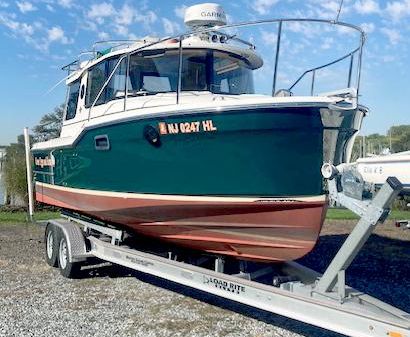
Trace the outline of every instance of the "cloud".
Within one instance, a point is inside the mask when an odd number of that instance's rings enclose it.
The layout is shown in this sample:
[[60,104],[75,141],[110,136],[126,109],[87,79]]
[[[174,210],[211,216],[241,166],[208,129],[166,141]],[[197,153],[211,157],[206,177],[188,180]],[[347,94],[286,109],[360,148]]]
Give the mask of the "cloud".
[[162,22],[164,30],[167,35],[175,35],[182,30],[179,24],[170,20],[166,18],[162,18]]
[[71,8],[73,4],[73,1],[71,0],[58,0],[57,3],[61,6],[65,8]]
[[17,1],[16,4],[20,11],[20,12],[24,14],[25,13],[37,10],[37,8],[31,3],[27,1],[23,1],[21,2]]
[[322,26],[315,24],[310,23],[294,22],[290,22],[286,24],[286,29],[288,29],[293,32],[300,34],[309,39],[314,38],[323,34]]
[[117,34],[123,36],[129,36],[129,26],[135,23],[141,23],[146,29],[150,29],[150,25],[157,21],[157,16],[152,10],[145,9],[143,14],[137,9],[126,3],[120,8],[115,8],[110,2],[104,2],[97,4],[93,4],[86,15],[86,19],[84,23],[87,28],[94,31],[99,31],[98,25],[101,25],[105,23],[106,19],[111,18],[107,21],[110,28]]
[[1,24],[8,28],[15,34],[25,36],[30,36],[34,34],[35,28],[31,25],[27,23],[16,21],[13,17],[13,15],[8,15],[0,13],[0,24]]
[[329,12],[330,12],[335,15],[336,15],[338,11],[340,6],[340,2],[334,1],[327,1],[329,2],[322,1],[320,4],[321,7]]
[[9,7],[9,3],[8,3],[4,1],[0,1],[0,8],[8,8]]
[[15,15],[11,14],[4,13],[0,13],[0,25],[3,25],[9,29],[13,37],[22,39],[24,41],[28,44],[32,46],[36,49],[42,52],[48,52],[48,43],[45,38],[37,37],[35,36],[36,32],[42,28],[38,22],[31,24],[15,20]]
[[98,38],[101,40],[108,40],[110,39],[110,35],[107,33],[103,31],[98,33]]
[[185,5],[180,5],[182,6],[178,6],[174,8],[174,12],[177,17],[183,19],[184,19],[186,8],[187,10],[187,6]]
[[261,33],[261,38],[265,45],[270,46],[276,46],[277,36],[277,34],[273,32],[265,31],[267,30],[262,30]]
[[375,25],[372,23],[363,23],[359,26],[364,30],[364,32],[368,34],[372,33],[375,29]]
[[386,55],[382,57],[382,61],[386,63],[389,63],[394,61],[397,59],[392,55]]
[[253,3],[252,7],[258,14],[263,15],[267,14],[270,10],[272,6],[273,6],[280,0],[257,0]]
[[48,33],[48,42],[50,43],[55,42],[59,42],[63,44],[68,44],[73,42],[73,40],[66,37],[65,34],[64,30],[60,27],[59,26],[55,26],[53,27],[47,31]]
[[121,25],[115,25],[114,29],[117,34],[121,36],[127,37],[129,33],[128,27]]
[[[340,0],[334,0],[328,1],[320,0],[308,0],[307,6],[310,10],[303,14],[305,15],[300,15],[297,17],[317,17],[323,19],[335,19],[339,10],[340,4]],[[345,1],[341,10],[341,16],[350,12],[351,8],[349,5],[349,1]]]
[[334,39],[331,37],[326,37],[326,39],[325,37],[321,46],[321,50],[322,49],[326,50],[332,48],[330,47],[334,46]]
[[156,14],[152,11],[151,10],[144,12],[146,14],[143,14],[137,13],[136,18],[135,16],[135,21],[143,24],[148,27],[150,25],[156,22],[158,18]]
[[393,45],[397,44],[401,39],[401,36],[399,31],[394,29],[384,27],[380,29],[381,33],[386,36],[389,40],[389,42]]
[[107,2],[103,2],[98,4],[93,4],[90,9],[87,16],[91,19],[95,19],[98,24],[103,24],[106,17],[114,16],[117,14],[112,4]]
[[141,14],[137,9],[127,4],[124,4],[121,9],[117,10],[114,7],[112,10],[117,13],[114,16],[114,22],[113,27],[115,32],[119,35],[132,39],[132,37],[129,33],[128,26],[136,22],[143,24],[147,29],[150,29],[150,25],[154,23],[157,19],[156,14],[152,11],[146,9],[145,13]]
[[353,6],[357,13],[362,14],[376,14],[380,12],[380,8],[378,3],[376,1],[372,0],[361,0],[355,2],[354,6]]
[[386,11],[389,16],[395,21],[398,21],[403,17],[410,15],[410,0],[403,0],[405,1],[400,1],[388,2],[386,7]]
[[134,20],[134,18],[136,14],[134,8],[128,5],[129,4],[124,4],[118,14],[118,17],[115,19],[118,24],[125,25],[130,25]]

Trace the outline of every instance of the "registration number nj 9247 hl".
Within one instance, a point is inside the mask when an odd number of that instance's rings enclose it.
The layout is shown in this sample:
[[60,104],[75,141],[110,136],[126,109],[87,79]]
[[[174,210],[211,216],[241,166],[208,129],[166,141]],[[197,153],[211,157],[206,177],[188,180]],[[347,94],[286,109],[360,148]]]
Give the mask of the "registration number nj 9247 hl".
[[205,120],[201,121],[194,121],[188,122],[170,123],[160,122],[158,125],[160,134],[165,135],[169,134],[190,133],[209,132],[213,132],[217,131],[217,127],[214,124],[213,120]]

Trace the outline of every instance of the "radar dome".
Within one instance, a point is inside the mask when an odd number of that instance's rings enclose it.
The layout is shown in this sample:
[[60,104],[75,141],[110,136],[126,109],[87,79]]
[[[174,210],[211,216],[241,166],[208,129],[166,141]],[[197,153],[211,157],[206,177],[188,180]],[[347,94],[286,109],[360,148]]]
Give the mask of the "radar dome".
[[219,4],[211,3],[203,3],[186,8],[184,22],[189,28],[193,29],[201,27],[210,27],[217,26],[226,25],[227,22],[226,15],[223,9]]

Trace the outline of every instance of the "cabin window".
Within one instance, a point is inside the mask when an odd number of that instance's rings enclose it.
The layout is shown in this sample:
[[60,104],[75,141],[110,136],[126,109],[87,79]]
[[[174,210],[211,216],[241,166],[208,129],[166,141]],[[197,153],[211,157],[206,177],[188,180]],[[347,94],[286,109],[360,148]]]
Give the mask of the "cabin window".
[[[239,94],[247,94],[254,93],[252,70],[247,60],[235,55],[226,52],[203,49],[184,49],[183,54],[181,89],[183,91],[210,91],[216,93]],[[162,92],[173,92],[177,91],[179,59],[179,50],[147,50],[131,56],[130,61],[130,72],[129,95],[141,95],[154,94]]]
[[143,74],[142,83],[143,81],[143,88],[148,91],[150,92],[154,91],[167,92],[171,91],[171,85],[170,81],[168,77],[162,77],[155,75]]
[[254,88],[252,70],[242,59],[224,52],[214,51],[213,56],[213,61],[212,86],[214,87],[212,91],[216,93],[239,94],[247,94],[254,93]]
[[[231,53],[206,49],[183,49],[181,91],[209,91],[214,93],[235,94],[249,94],[254,93],[252,70],[247,60],[237,55]],[[128,86],[128,96],[136,96],[178,91],[179,50],[161,50],[145,50],[130,56]],[[95,100],[95,105],[103,104],[116,99],[124,98],[127,78],[127,59],[123,58],[114,73],[109,82],[98,97],[99,93],[119,61],[119,57],[115,57],[100,62],[89,69],[87,85],[85,96],[85,108],[91,107]]]
[[78,99],[79,92],[80,86],[80,81],[78,80],[69,85],[66,113],[65,119],[68,120],[73,119],[76,115]]
[[129,69],[130,80],[128,88],[128,95],[141,95],[153,93],[176,91],[178,78],[178,57],[174,55],[169,56],[163,51],[158,51],[158,55],[149,50],[130,56],[130,71]]
[[[126,72],[127,60],[125,57],[115,71],[102,95],[105,95],[105,102],[121,98],[124,98],[125,94]],[[115,67],[119,59],[113,59],[109,61],[108,65],[107,80],[110,75],[112,71]]]
[[[104,84],[106,80],[106,70],[105,72],[106,65],[106,61],[99,63],[89,69],[88,74],[87,86],[86,95],[86,102],[85,107],[88,108],[93,104],[97,96]],[[103,95],[102,94],[94,104],[97,105],[104,103]]]
[[[88,82],[86,96],[86,107],[89,108],[94,102],[106,81],[107,81],[113,70],[116,66],[120,58],[114,58],[108,59],[90,68],[88,75]],[[98,98],[95,105],[103,104],[113,99],[124,98],[126,75],[126,59],[124,58],[119,66],[118,66],[106,87]]]

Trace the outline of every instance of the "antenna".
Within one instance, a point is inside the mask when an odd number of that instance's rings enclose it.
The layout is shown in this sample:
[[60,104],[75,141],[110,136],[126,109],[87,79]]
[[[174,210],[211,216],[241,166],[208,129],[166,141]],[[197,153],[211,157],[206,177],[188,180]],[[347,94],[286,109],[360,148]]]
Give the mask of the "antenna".
[[53,86],[46,92],[42,95],[45,96],[49,94],[62,83],[69,78],[71,74],[69,74],[69,75],[65,77],[61,80],[58,82]]
[[339,18],[342,8],[343,4],[343,0],[341,0],[339,6],[337,14],[335,21],[336,22],[338,22]]

